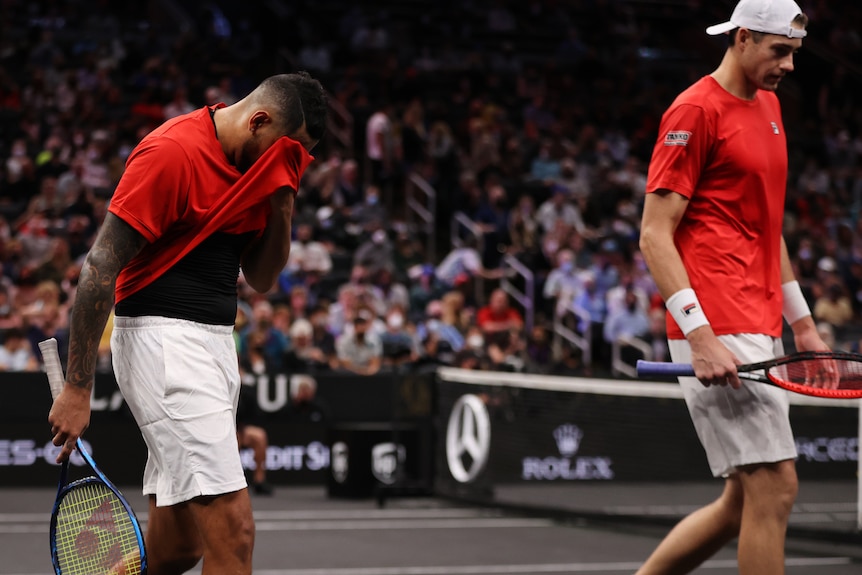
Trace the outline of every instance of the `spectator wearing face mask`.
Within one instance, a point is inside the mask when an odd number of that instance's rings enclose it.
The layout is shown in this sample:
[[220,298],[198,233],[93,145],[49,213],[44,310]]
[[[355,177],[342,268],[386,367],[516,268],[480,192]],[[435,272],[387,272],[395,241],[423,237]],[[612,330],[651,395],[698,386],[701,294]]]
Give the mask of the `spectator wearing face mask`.
[[419,347],[414,336],[409,330],[402,308],[394,307],[386,314],[386,329],[381,336],[383,363],[390,366],[401,365],[418,360],[419,354]]
[[582,288],[582,282],[575,265],[575,259],[574,252],[568,249],[561,249],[557,255],[557,267],[550,272],[543,287],[543,295],[549,304],[555,304],[559,298],[567,298],[570,300],[574,298]]
[[394,269],[394,246],[382,224],[375,224],[371,233],[367,239],[359,246],[354,255],[353,262],[354,266],[360,266],[364,267],[371,278],[375,278],[383,269]]

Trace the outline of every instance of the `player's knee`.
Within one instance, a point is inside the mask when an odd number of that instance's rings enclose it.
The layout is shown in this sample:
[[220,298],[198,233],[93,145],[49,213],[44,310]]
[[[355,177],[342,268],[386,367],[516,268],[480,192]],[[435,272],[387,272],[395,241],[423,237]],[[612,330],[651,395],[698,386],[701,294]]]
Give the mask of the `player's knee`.
[[798,481],[793,462],[780,462],[782,463],[760,466],[752,469],[750,474],[757,476],[749,480],[746,492],[746,505],[753,505],[785,518],[789,516],[798,493]]

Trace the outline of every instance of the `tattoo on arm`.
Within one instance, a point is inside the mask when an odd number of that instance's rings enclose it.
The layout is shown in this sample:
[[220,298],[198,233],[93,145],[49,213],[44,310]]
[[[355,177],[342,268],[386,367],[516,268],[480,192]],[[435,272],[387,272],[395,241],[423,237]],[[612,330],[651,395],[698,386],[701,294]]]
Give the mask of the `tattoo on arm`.
[[114,289],[118,275],[123,268],[147,243],[145,238],[120,218],[109,212],[82,267],[71,317],[69,353],[67,372],[67,382],[85,389],[92,388],[100,340],[114,303]]

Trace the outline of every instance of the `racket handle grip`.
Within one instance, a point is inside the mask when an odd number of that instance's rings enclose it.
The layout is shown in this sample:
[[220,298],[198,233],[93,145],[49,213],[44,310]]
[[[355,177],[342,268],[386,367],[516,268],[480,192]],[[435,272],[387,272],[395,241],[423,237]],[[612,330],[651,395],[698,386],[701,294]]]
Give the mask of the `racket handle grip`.
[[691,364],[637,360],[637,372],[639,376],[652,377],[670,377],[691,376],[695,375],[694,369]]
[[38,343],[43,358],[53,399],[56,399],[62,391],[65,384],[65,379],[58,350],[57,340],[53,337]]

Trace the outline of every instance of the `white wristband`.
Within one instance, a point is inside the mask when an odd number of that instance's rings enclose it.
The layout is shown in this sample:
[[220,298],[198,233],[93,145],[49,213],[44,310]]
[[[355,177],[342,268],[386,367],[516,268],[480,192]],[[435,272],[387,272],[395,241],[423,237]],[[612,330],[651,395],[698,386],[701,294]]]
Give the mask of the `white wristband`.
[[791,325],[800,319],[811,315],[810,307],[805,299],[798,281],[795,280],[782,285],[783,301],[782,313],[787,322]]
[[689,288],[685,288],[675,293],[667,300],[666,305],[667,308],[679,327],[686,336],[692,331],[709,323],[697,298],[693,289]]

